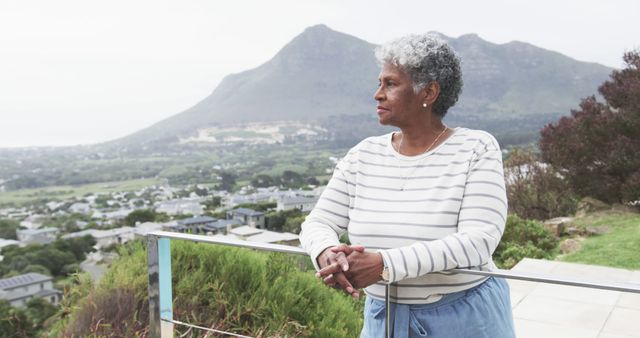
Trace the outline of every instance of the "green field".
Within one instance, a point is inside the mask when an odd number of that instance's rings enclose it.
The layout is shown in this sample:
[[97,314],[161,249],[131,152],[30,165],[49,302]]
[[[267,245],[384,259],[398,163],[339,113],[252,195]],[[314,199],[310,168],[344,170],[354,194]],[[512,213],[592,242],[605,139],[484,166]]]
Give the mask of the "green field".
[[640,214],[634,213],[612,212],[590,215],[584,218],[577,219],[575,223],[585,226],[605,226],[610,229],[607,233],[590,237],[585,240],[581,249],[573,253],[560,257],[563,261],[584,263],[589,264],[623,268],[634,270],[640,270]]
[[138,179],[136,180],[131,180],[111,182],[94,183],[90,184],[74,186],[58,186],[30,189],[25,189],[0,193],[0,206],[19,206],[29,204],[37,201],[50,200],[62,200],[76,196],[79,197],[92,193],[105,192],[121,192],[132,191],[160,183],[160,180],[154,179]]

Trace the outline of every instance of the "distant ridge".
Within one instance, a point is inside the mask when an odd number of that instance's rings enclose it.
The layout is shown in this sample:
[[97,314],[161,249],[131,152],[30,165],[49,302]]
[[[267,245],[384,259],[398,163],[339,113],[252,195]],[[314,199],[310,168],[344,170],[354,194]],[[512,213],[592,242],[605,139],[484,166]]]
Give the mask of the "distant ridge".
[[[225,77],[210,95],[192,107],[124,138],[115,141],[120,144],[145,144],[159,142],[175,142],[180,137],[194,134],[201,127],[252,122],[292,120],[320,120],[332,115],[374,115],[375,102],[372,97],[377,83],[378,68],[373,53],[375,45],[347,34],[337,32],[324,25],[317,25],[308,28],[286,45],[270,60],[256,68]],[[606,79],[612,69],[598,64],[577,61],[558,53],[516,41],[504,44],[495,44],[484,40],[475,34],[462,35],[458,39],[436,34],[448,41],[463,59],[464,89],[460,100],[449,114],[455,120],[502,121],[517,118],[568,114],[570,108],[576,107],[581,97],[596,93],[597,86]]]

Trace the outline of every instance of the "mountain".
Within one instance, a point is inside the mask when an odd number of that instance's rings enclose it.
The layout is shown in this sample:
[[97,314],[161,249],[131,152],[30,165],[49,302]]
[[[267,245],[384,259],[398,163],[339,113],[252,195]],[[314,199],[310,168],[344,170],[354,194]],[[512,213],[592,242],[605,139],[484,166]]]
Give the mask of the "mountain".
[[[191,108],[117,141],[120,144],[147,144],[164,141],[173,142],[182,137],[195,134],[199,128],[251,122],[294,120],[325,120],[330,116],[360,116],[364,119],[373,120],[375,103],[372,97],[377,83],[378,68],[373,53],[375,45],[349,35],[335,31],[324,25],[316,25],[308,28],[280,50],[273,58],[256,68],[225,77],[210,95]],[[558,53],[521,42],[495,44],[484,40],[474,34],[464,35],[456,39],[436,33],[449,42],[462,58],[464,84],[462,96],[447,118],[459,124],[469,123],[491,125],[500,125],[514,121],[551,121],[578,105],[580,98],[596,93],[597,86],[605,80],[612,69],[598,64],[577,61]],[[533,126],[518,124],[518,128],[530,131]]]
[[504,44],[495,44],[484,40],[474,34],[468,34],[455,39],[443,36],[460,55],[463,61],[463,76],[465,83],[461,99],[453,111],[463,114],[480,115],[488,114],[495,118],[503,118],[550,113],[568,113],[569,109],[578,105],[580,98],[597,93],[597,88],[608,76],[613,69],[594,63],[580,62],[558,53],[540,48],[527,43],[516,41]]

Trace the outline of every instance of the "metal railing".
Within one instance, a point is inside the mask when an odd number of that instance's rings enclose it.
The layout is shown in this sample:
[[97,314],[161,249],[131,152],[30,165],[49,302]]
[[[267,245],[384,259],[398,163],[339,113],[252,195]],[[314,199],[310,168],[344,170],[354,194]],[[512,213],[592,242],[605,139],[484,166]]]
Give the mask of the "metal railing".
[[[243,335],[208,328],[178,321],[173,318],[171,262],[170,247],[170,239],[174,239],[255,249],[259,250],[302,255],[309,255],[302,248],[275,244],[269,244],[197,235],[160,231],[148,233],[147,241],[148,259],[149,287],[150,333],[153,338],[164,338],[173,337],[174,331],[174,325],[182,325],[216,333],[237,337],[251,338]],[[627,292],[640,294],[640,284],[611,282],[605,283],[573,278],[560,278],[539,274],[521,273],[507,270],[482,271],[463,269],[453,269],[452,272],[475,275],[499,277],[509,279],[556,284],[605,290]],[[389,284],[385,291],[386,315],[385,336],[390,338],[390,301]]]

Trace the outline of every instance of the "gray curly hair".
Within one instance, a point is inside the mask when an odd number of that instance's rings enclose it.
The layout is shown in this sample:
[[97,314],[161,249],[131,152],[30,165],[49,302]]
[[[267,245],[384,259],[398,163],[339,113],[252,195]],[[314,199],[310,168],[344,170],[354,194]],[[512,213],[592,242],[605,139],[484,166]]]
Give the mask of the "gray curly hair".
[[447,113],[448,109],[454,105],[457,101],[463,85],[460,58],[447,43],[436,36],[431,34],[424,34],[420,35],[412,34],[391,41],[376,48],[375,54],[379,64],[391,63],[406,71],[413,81],[413,88],[416,93],[425,88],[430,82],[435,81],[440,85],[440,93],[433,106],[433,112],[441,118]]

